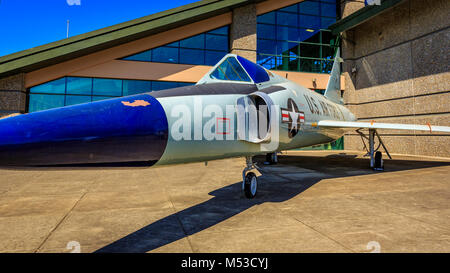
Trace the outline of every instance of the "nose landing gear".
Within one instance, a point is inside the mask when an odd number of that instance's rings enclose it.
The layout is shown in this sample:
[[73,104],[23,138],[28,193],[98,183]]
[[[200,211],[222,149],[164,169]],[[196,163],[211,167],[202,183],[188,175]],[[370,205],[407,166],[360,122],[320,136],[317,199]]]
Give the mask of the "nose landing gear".
[[246,162],[247,166],[246,167],[243,171],[243,179],[242,188],[245,195],[248,199],[251,199],[255,197],[257,193],[257,178],[255,173],[250,170],[257,169],[255,164],[253,162],[251,156],[247,157],[246,157]]
[[256,196],[257,188],[257,179],[256,175],[252,172],[249,172],[245,177],[244,188],[244,193],[247,198],[251,199],[255,197]]

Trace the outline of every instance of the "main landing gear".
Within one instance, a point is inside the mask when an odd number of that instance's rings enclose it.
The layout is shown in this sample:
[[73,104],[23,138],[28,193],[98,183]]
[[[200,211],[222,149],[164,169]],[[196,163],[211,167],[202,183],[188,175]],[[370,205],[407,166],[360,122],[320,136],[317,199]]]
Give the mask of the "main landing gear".
[[[381,138],[376,130],[377,129],[369,129],[369,136],[367,137],[364,133],[360,131],[361,129],[356,130],[356,131],[361,137],[364,147],[367,152],[368,153],[364,156],[370,156],[370,167],[374,169],[375,170],[380,171],[384,170],[384,166],[381,151],[378,151],[381,145],[383,147],[385,151],[389,158],[390,159],[392,159],[386,147],[381,139]],[[378,139],[379,143],[376,149],[374,148],[375,146],[375,135]],[[369,147],[368,149],[364,140],[366,138],[369,142]]]
[[253,161],[251,156],[247,156],[249,157],[246,157],[246,167],[243,171],[243,181],[242,188],[246,197],[250,199],[254,198],[256,196],[257,190],[257,178],[255,173],[250,171],[257,168],[254,162]]
[[266,165],[273,165],[278,163],[278,161],[277,152],[272,152],[274,153],[270,153],[266,154],[266,159],[264,163]]

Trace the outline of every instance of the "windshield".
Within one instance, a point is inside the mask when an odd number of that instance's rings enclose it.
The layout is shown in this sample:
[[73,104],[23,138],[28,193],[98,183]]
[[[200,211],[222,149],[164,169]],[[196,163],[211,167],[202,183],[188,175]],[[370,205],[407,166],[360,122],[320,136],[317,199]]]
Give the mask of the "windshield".
[[270,80],[269,76],[267,72],[263,67],[248,60],[240,56],[237,56],[237,59],[245,70],[248,73],[255,83],[259,83],[268,81]]
[[234,57],[229,57],[223,61],[210,75],[211,79],[225,80],[236,81],[251,82],[251,80],[245,71],[242,67],[237,61]]

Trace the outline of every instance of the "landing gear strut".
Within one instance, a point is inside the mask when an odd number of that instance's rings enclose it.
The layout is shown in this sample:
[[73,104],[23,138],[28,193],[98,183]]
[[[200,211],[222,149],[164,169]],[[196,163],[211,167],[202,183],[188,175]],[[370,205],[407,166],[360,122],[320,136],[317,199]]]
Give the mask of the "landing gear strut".
[[274,153],[270,153],[266,154],[266,159],[264,163],[266,165],[271,165],[276,164],[278,163],[277,152],[272,152]]
[[243,171],[243,181],[242,188],[246,197],[250,199],[254,198],[256,196],[257,190],[257,178],[254,172],[250,172],[251,170],[256,169],[256,165],[254,164],[251,156],[247,157],[246,158],[246,167]]
[[[379,150],[379,149],[381,145],[384,149],[390,160],[391,159],[392,159],[386,147],[381,139],[381,138],[376,130],[377,129],[369,129],[369,135],[368,137],[362,132],[359,129],[355,131],[361,136],[361,137],[364,147],[367,152],[368,153],[364,156],[370,156],[370,167],[374,169],[375,170],[384,170],[383,160],[382,158],[382,154]],[[377,148],[375,150],[375,144],[374,146],[375,139],[375,135],[378,139],[379,143]],[[364,140],[366,138],[369,142],[369,147],[368,149]]]

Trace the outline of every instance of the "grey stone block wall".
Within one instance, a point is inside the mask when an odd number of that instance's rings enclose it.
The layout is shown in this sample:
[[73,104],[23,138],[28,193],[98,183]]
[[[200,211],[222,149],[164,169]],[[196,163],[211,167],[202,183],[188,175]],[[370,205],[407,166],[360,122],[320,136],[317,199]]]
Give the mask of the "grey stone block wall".
[[[346,104],[359,119],[389,122],[450,126],[450,37],[450,0],[408,0],[343,34],[345,39],[342,44],[342,54],[345,61],[343,70],[346,81],[344,97]],[[450,136],[429,132],[380,131],[390,151],[394,153],[450,157]],[[363,146],[358,135],[350,133],[345,138],[344,149],[361,150]],[[343,14],[350,14],[354,6],[348,12],[343,5]],[[352,73],[352,69],[356,69],[356,73]]]
[[257,39],[256,35],[257,25],[257,16],[255,3],[241,7],[237,8],[233,10],[233,20],[230,31],[230,43],[231,53],[237,54],[250,60],[256,62],[256,57]]
[[26,91],[24,81],[24,74],[18,74],[16,75],[0,79],[0,117],[8,116],[14,114],[21,113],[25,113],[26,109]]

